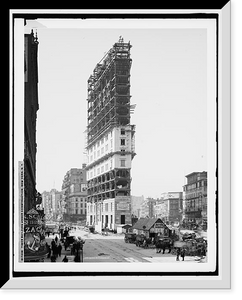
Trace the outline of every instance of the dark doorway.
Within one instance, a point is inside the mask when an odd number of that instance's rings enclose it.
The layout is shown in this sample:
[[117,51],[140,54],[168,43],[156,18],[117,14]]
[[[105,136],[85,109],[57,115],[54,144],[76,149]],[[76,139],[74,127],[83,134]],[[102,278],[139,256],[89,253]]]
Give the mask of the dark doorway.
[[121,215],[121,224],[125,224],[125,215]]

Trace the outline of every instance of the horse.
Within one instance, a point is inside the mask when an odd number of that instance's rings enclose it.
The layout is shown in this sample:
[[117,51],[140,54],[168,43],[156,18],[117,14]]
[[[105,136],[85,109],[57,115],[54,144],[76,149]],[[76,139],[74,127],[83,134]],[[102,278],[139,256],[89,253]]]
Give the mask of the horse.
[[172,242],[171,240],[166,238],[167,239],[158,239],[155,244],[156,249],[156,253],[161,253],[161,249],[163,250],[163,254],[164,254],[166,249],[170,250],[167,252],[170,253],[171,251],[172,246]]

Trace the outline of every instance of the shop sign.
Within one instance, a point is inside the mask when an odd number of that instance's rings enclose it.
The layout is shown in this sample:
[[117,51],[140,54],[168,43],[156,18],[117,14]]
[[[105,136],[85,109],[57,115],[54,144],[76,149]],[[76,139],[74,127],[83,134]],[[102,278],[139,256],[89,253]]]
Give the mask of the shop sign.
[[163,228],[163,226],[164,228],[163,223],[155,223],[154,226],[154,228]]
[[117,203],[117,210],[129,210],[129,203],[124,202],[121,202]]
[[117,196],[115,199],[116,205],[116,209],[118,210],[120,210],[125,211],[123,210],[129,211],[130,209],[130,202],[131,204],[130,196]]
[[47,252],[45,244],[46,244],[45,237],[45,220],[44,215],[38,213],[35,209],[31,209],[25,214],[24,219],[24,253],[25,259],[28,259],[28,256],[34,257],[33,256],[39,257],[37,256],[44,255],[46,251]]

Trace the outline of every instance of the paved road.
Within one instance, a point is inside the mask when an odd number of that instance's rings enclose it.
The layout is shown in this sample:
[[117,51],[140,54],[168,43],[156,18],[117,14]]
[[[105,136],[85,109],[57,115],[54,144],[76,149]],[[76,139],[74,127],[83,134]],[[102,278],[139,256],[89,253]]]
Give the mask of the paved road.
[[[159,263],[172,262],[177,263],[175,255],[167,253],[167,249],[165,254],[155,252],[157,251],[153,248],[145,249],[138,247],[134,244],[125,243],[123,236],[103,236],[96,234],[88,234],[85,232],[82,233],[78,232],[85,240],[83,256],[83,261],[88,263],[97,262],[120,262],[137,263],[141,262],[146,263],[154,263],[161,262]],[[67,255],[69,262],[73,261],[74,257],[70,255],[70,250],[65,251],[63,245],[62,252],[62,256],[57,258],[57,262],[61,262],[64,256]],[[192,262],[199,262],[200,259],[196,257],[189,257],[185,257],[185,262],[181,263]],[[49,237],[51,238],[47,238],[49,245],[53,237]],[[50,259],[46,259],[45,262],[50,262]]]
[[[135,246],[135,244],[129,244],[125,243],[123,239],[87,239],[84,248],[84,262],[96,262],[100,261],[105,262],[149,262],[142,257],[147,256],[147,252],[150,252],[151,250],[143,249]],[[152,249],[152,254],[155,253],[155,249]]]

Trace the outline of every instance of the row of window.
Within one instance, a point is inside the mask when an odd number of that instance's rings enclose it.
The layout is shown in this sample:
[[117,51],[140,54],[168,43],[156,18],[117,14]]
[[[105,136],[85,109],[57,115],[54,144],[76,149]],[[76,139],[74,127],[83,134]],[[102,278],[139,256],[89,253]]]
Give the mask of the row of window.
[[[106,143],[105,148],[103,147],[101,148],[101,152],[100,150],[94,151],[93,156],[91,153],[90,158],[90,160],[89,158],[88,163],[92,163],[92,162],[100,157],[109,151],[109,145],[107,144]],[[121,137],[120,142],[120,146],[125,146],[126,144],[126,139],[122,139]],[[110,152],[112,152],[112,140],[110,140],[110,148]]]
[[203,181],[199,181],[195,183],[186,185],[185,187],[184,185],[184,191],[188,191],[189,190],[198,188],[202,187],[207,186],[207,180],[201,180]]
[[86,210],[78,209],[76,209],[72,211],[74,212],[72,213],[77,214],[86,214]]
[[[104,224],[108,226],[109,223],[113,224],[113,215],[108,216],[110,215],[102,215],[102,224]],[[96,223],[95,222],[95,215],[90,215],[90,224]],[[125,224],[125,215],[121,215],[120,218],[120,224]]]
[[[104,164],[100,167],[93,167],[95,168],[91,171],[87,172],[87,179],[91,179],[91,178],[101,174],[108,171],[110,169],[112,169],[112,160],[109,160],[111,161]],[[120,159],[120,165],[118,166],[122,167],[126,167],[126,159],[124,158],[122,159]]]
[[[110,138],[112,138],[112,131],[108,134],[106,134],[105,137],[104,137],[90,148],[90,153],[92,153],[95,149],[101,147],[99,146],[104,144],[104,141],[108,141],[108,135],[110,134]],[[120,129],[120,134],[123,135],[127,134],[126,133],[125,129],[123,128]],[[122,146],[122,143],[125,143],[125,141],[122,141],[124,139],[121,139],[121,144]],[[111,144],[111,148],[112,146],[112,140],[110,140]]]
[[86,208],[86,203],[81,203],[75,202],[77,203],[72,203],[72,207],[75,208],[73,207],[80,208],[78,207],[82,208]]
[[80,198],[76,197],[75,200],[78,201],[85,202],[86,200],[86,198],[81,198],[83,197]]
[[[112,212],[113,210],[113,203],[111,202],[109,203],[105,203],[101,205],[101,209],[102,213],[103,211],[108,212],[108,211]],[[87,205],[87,212],[94,213],[96,212],[96,206],[92,204],[91,203],[88,207]]]
[[[101,147],[99,146],[104,144],[104,140],[107,142],[108,140],[108,134],[104,136],[106,137],[104,138],[104,137],[99,141],[92,146],[89,151],[91,152],[89,153],[91,153],[97,149],[95,148],[97,148]],[[110,134],[110,138],[112,138],[112,130],[109,134]],[[111,142],[111,146],[112,144],[112,140],[110,140]]]
[[[90,155],[90,161],[89,161],[90,163],[96,159],[97,159],[103,155],[105,151],[105,153],[107,153],[109,149],[109,145],[107,144],[106,143],[105,148],[103,147],[101,148],[101,152],[100,150],[94,151],[93,155]],[[110,140],[110,152],[112,152],[112,140]]]

